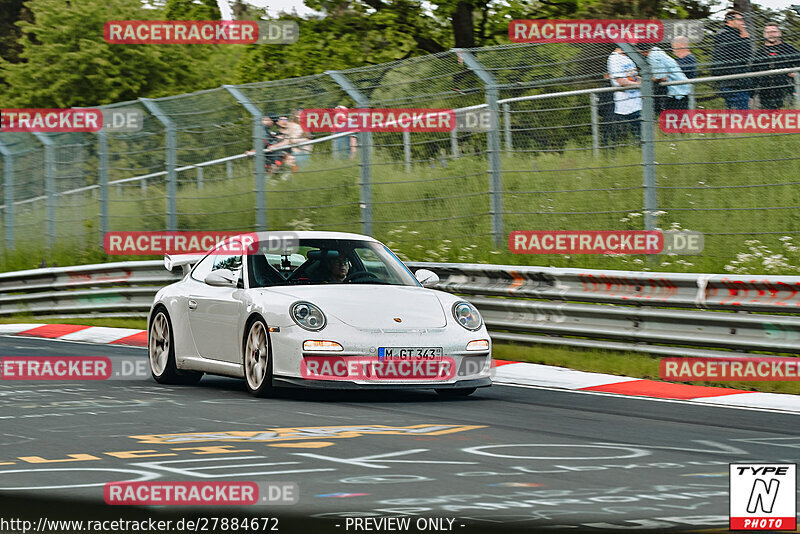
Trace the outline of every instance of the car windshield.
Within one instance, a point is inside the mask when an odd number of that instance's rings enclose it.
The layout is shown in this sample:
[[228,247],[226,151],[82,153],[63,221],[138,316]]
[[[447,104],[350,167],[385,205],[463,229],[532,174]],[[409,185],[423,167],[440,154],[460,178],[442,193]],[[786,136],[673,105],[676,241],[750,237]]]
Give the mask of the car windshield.
[[250,287],[267,287],[306,284],[329,284],[346,283],[420,286],[415,278],[397,258],[382,244],[370,241],[335,239],[300,239],[298,247],[290,251],[261,253],[247,256]]

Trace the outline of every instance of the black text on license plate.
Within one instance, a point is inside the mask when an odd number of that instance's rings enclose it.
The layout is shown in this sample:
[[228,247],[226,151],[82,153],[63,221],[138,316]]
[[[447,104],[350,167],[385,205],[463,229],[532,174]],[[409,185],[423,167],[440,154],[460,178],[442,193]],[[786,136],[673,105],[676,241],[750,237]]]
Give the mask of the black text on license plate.
[[443,354],[443,347],[430,347],[426,348],[416,347],[380,347],[378,353],[379,359],[404,360],[438,360],[442,358]]

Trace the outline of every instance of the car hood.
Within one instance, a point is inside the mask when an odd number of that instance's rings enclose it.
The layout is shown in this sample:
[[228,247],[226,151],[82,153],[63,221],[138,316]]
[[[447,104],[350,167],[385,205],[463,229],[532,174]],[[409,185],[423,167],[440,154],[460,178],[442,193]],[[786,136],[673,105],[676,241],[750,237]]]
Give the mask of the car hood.
[[441,303],[434,292],[424,288],[408,286],[364,285],[349,284],[345,285],[331,284],[273,288],[274,292],[313,303],[317,306],[329,317],[334,317],[351,326],[362,329],[387,329],[396,330],[422,328],[441,328],[447,325],[446,315]]

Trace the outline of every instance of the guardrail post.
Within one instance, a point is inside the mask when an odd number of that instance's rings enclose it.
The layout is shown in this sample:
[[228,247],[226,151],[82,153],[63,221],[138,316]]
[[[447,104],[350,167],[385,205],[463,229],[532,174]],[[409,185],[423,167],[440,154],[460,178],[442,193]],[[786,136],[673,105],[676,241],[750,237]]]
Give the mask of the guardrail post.
[[[371,156],[373,145],[371,132],[359,132],[360,174],[360,198],[362,234],[373,236],[373,213],[371,183]],[[364,95],[339,71],[325,71],[354,101],[359,108],[369,108],[369,99]]]
[[503,189],[502,182],[500,129],[499,124],[498,85],[494,77],[475,57],[471,52],[465,49],[453,49],[452,52],[456,53],[463,59],[464,65],[476,74],[484,84],[486,95],[486,103],[490,113],[491,128],[487,133],[487,147],[490,181],[489,189],[490,197],[490,208],[493,242],[496,247],[502,246],[504,242],[503,209]]
[[592,136],[592,144],[593,156],[598,158],[599,154],[599,112],[598,114],[599,99],[596,93],[589,94],[590,104],[591,130]]
[[109,230],[109,202],[108,179],[108,133],[104,128],[97,132],[98,140],[98,179],[100,191],[100,245],[102,248],[104,236]]
[[6,248],[11,250],[14,246],[14,176],[13,153],[0,140],[0,154],[2,154],[4,163],[4,200],[5,208],[4,219]]
[[222,85],[237,101],[241,105],[251,114],[253,122],[253,142],[255,174],[256,206],[256,231],[266,231],[268,226],[267,220],[266,203],[266,181],[265,172],[264,139],[265,132],[264,127],[261,122],[264,114],[249,98],[236,87],[231,85]]
[[652,73],[647,58],[643,57],[635,47],[628,43],[619,43],[618,45],[634,62],[638,68],[641,78],[642,111],[641,116],[641,144],[643,171],[644,201],[644,221],[646,230],[654,230],[657,226],[657,193],[654,126],[655,122],[654,105],[654,84],[652,80]]
[[511,119],[510,104],[503,104],[504,123],[505,143],[506,151],[510,152],[513,150],[512,139]]
[[455,159],[460,157],[459,147],[458,140],[458,132],[456,127],[454,127],[450,134],[451,149],[452,157]]
[[55,212],[56,208],[55,173],[55,159],[54,144],[52,140],[43,133],[32,133],[44,146],[45,158],[45,184],[46,206],[46,236],[48,248],[52,247],[56,239],[56,217]]
[[800,70],[795,71],[793,79],[794,91],[794,103],[795,109],[800,109]]
[[[177,164],[177,157],[176,153],[177,149],[176,128],[174,123],[167,115],[163,113],[154,100],[146,98],[138,98],[145,107],[165,128],[166,144],[166,161],[165,163],[167,175],[167,231],[177,231],[177,176],[176,172]],[[143,190],[147,187],[142,179],[142,186]]]
[[232,161],[227,161],[226,164],[226,174],[228,179],[232,179],[233,177],[233,165]]
[[696,84],[689,84],[690,90],[688,97],[688,109],[692,110],[696,110]]
[[405,168],[406,172],[410,172],[411,168],[411,156],[410,135],[410,131],[403,131],[402,134],[403,138],[404,152],[404,156]]
[[203,167],[199,166],[197,168],[197,186],[198,190],[202,190],[204,186],[203,181]]

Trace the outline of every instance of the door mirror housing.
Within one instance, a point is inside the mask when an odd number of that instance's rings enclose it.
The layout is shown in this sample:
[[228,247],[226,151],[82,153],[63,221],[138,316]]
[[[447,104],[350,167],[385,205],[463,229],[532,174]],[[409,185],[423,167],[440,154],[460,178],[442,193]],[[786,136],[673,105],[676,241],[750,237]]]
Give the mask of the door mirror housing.
[[216,287],[230,287],[234,288],[237,287],[238,277],[236,273],[228,269],[217,269],[209,273],[204,280],[206,284]]
[[440,280],[437,274],[427,269],[420,269],[415,272],[415,276],[422,286],[428,288],[432,287],[439,283]]

